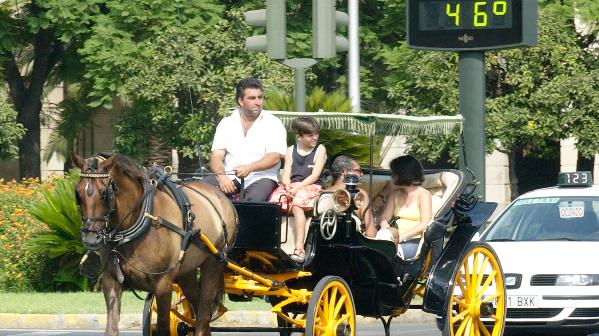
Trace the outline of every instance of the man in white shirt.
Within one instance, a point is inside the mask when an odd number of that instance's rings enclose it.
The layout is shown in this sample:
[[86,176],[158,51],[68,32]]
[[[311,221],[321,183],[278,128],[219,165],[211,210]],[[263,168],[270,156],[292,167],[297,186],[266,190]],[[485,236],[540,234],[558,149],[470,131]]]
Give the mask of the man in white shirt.
[[216,128],[209,164],[214,176],[208,176],[205,181],[219,187],[227,196],[241,192],[241,178],[244,182],[244,195],[243,200],[252,201],[268,201],[270,195],[277,185],[281,157],[285,154],[287,148],[286,141],[286,131],[281,121],[269,112],[262,109],[264,97],[262,83],[258,80],[250,77],[242,80],[236,85],[236,96],[239,107],[230,116],[223,118]]

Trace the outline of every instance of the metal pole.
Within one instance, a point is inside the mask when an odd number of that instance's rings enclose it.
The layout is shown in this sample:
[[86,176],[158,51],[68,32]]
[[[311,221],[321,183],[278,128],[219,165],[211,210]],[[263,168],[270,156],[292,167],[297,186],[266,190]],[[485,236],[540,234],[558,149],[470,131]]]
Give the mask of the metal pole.
[[459,53],[459,109],[464,118],[464,138],[463,142],[466,158],[461,157],[460,167],[463,171],[466,162],[470,170],[474,173],[476,180],[480,182],[476,189],[476,195],[484,201],[485,195],[485,110],[484,104],[485,96],[485,74],[484,70],[485,58],[484,51],[465,51]]
[[295,72],[295,88],[294,92],[295,104],[295,108],[296,112],[302,112],[306,111],[306,107],[305,103],[306,99],[306,91],[305,72],[305,68],[299,67],[294,68]]
[[352,111],[355,113],[360,112],[360,90],[359,67],[360,60],[359,59],[359,5],[358,0],[348,0],[348,14],[349,18],[348,31],[349,46],[348,55],[349,65],[348,69],[349,89],[349,94]]
[[374,197],[373,192],[373,159],[374,143],[374,139],[375,135],[371,134],[369,138],[370,138],[369,145],[370,152],[369,159],[369,165],[370,169],[369,176],[369,187],[368,194],[372,197]]
[[294,95],[295,103],[295,110],[298,112],[306,112],[306,106],[305,104],[306,100],[306,91],[305,70],[318,62],[314,59],[308,58],[290,58],[292,59],[287,59],[282,62],[285,65],[294,69],[295,83]]

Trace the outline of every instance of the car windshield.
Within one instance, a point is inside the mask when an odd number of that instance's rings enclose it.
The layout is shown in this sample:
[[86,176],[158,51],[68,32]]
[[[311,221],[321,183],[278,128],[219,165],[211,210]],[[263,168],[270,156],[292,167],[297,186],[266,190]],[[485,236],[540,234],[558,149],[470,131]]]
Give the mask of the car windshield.
[[554,240],[577,241],[599,241],[599,197],[544,197],[520,199],[514,202],[509,207],[491,226],[482,236],[480,240],[489,241],[531,241]]

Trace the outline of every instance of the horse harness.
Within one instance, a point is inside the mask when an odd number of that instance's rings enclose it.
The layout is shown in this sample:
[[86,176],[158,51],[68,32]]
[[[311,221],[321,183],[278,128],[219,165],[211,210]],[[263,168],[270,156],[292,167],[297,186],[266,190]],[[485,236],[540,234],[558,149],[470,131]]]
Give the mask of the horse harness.
[[[157,179],[146,179],[144,186],[144,193],[138,202],[143,202],[142,209],[134,225],[126,230],[118,231],[123,221],[131,212],[126,215],[117,225],[114,229],[110,230],[108,225],[115,210],[115,193],[119,191],[110,174],[96,172],[98,161],[103,161],[104,157],[95,157],[86,172],[79,174],[80,178],[99,178],[106,187],[100,194],[108,210],[104,216],[84,216],[79,206],[83,224],[81,230],[83,232],[92,232],[101,236],[103,244],[113,246],[112,252],[124,257],[115,247],[122,245],[139,237],[143,234],[152,226],[156,228],[163,227],[181,236],[182,238],[179,257],[177,262],[166,270],[159,272],[149,272],[134,268],[138,271],[147,274],[166,274],[181,262],[188,247],[192,243],[203,250],[207,250],[206,245],[199,239],[200,229],[192,228],[195,215],[191,210],[192,205],[187,196],[176,183],[169,178],[170,174],[162,167],[157,167],[155,174]],[[183,229],[163,218],[152,215],[153,209],[154,190],[164,185],[168,193],[176,202],[182,213]],[[228,243],[228,235],[225,222],[213,202],[206,195],[195,189],[189,188],[209,202],[219,216],[223,230],[225,247]],[[117,267],[117,277],[122,284],[124,279],[119,266],[118,257],[114,261]],[[104,226],[98,230],[89,229],[89,225],[93,222],[103,222]],[[223,252],[212,253],[219,261],[227,263]],[[89,197],[93,192],[93,188],[88,180],[86,187],[86,192]],[[80,269],[83,270],[83,265],[90,254],[89,250],[80,262]],[[81,205],[81,199],[79,194],[75,192],[77,205]],[[106,265],[104,265],[98,274],[102,273]],[[138,208],[136,204],[132,209]],[[103,179],[108,179],[107,183]]]

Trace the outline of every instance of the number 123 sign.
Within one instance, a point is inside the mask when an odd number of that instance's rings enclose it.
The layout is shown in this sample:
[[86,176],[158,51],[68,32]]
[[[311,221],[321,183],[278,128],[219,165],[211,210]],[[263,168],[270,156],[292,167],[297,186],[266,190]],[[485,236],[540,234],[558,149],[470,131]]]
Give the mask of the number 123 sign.
[[408,34],[407,38],[409,47],[424,49],[457,51],[464,50],[482,50],[535,45],[537,41],[537,0],[408,0],[407,13],[408,22],[407,29]]

